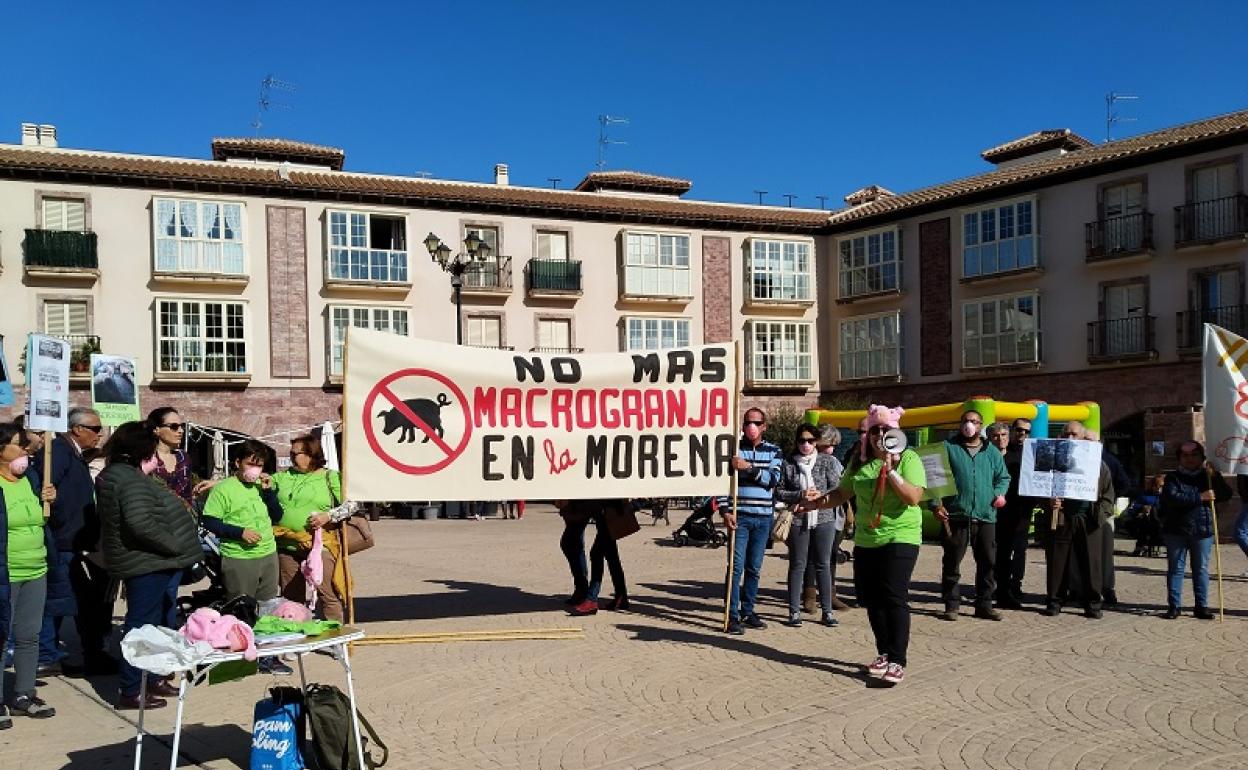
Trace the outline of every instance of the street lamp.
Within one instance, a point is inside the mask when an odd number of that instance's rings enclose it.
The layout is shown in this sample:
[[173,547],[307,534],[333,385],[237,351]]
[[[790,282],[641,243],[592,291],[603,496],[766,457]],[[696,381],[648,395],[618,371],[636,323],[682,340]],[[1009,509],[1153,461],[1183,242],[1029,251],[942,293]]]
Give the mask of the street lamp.
[[452,257],[452,249],[431,231],[423,241],[433,261],[439,265],[443,270],[451,275],[456,311],[456,343],[462,345],[462,327],[461,294],[463,282],[463,275],[473,263],[486,261],[491,255],[491,247],[476,235],[470,233],[464,240],[465,251]]

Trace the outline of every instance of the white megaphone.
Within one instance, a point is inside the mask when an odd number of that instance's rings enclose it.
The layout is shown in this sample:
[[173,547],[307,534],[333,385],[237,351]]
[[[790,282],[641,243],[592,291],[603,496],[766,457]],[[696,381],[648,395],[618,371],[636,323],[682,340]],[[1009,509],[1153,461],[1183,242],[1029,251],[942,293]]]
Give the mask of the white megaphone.
[[882,435],[879,441],[879,445],[882,450],[888,454],[899,455],[908,447],[908,441],[906,435],[902,430],[894,428],[889,430]]

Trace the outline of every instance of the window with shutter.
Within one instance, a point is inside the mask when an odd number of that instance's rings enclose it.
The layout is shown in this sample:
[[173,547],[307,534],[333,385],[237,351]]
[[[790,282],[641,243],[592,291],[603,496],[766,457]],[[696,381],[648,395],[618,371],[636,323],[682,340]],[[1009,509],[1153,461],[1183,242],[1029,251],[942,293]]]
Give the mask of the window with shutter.
[[538,330],[538,347],[543,350],[554,352],[569,352],[571,344],[571,319],[540,319]]
[[85,232],[86,228],[85,213],[85,201],[81,199],[55,198],[42,198],[43,213],[43,229],[50,230],[80,232]]
[[44,302],[44,333],[55,336],[84,335],[90,335],[87,307],[87,303],[83,301],[63,301],[58,300]]
[[537,238],[538,251],[537,259],[568,260],[568,234],[563,232],[539,232]]

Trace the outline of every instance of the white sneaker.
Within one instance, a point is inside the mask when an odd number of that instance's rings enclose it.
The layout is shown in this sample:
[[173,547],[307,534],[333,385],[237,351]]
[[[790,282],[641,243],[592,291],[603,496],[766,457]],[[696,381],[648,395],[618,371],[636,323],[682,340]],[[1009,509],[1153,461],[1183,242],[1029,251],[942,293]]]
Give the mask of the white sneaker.
[[882,678],[884,682],[895,685],[904,681],[905,675],[905,668],[899,664],[893,663],[888,665],[887,669]]
[[886,655],[879,655],[867,668],[868,675],[879,677],[884,675],[887,671],[889,667],[888,660]]

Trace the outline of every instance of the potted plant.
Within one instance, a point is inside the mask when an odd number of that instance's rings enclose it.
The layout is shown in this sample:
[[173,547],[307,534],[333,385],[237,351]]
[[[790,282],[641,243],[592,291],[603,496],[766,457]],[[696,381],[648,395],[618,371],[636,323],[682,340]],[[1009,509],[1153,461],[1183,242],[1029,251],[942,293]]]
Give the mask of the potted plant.
[[97,338],[91,337],[71,354],[70,363],[71,370],[76,373],[84,373],[89,371],[90,365],[90,358],[92,354],[99,354],[101,351]]

